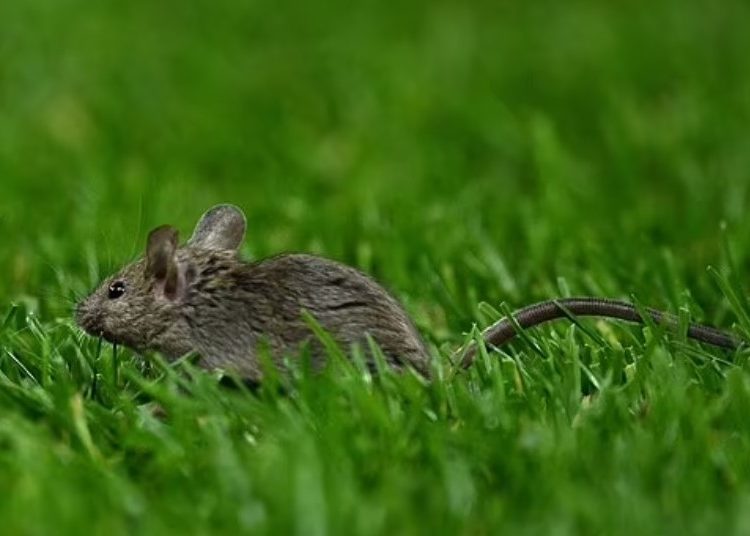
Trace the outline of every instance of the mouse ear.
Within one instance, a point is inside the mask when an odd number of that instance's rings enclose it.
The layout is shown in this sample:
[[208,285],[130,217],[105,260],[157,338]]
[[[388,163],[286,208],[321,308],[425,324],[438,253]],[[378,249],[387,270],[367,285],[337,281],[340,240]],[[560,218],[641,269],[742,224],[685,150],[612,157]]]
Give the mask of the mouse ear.
[[175,254],[178,246],[178,231],[172,226],[165,225],[152,230],[148,236],[146,256],[146,271],[148,275],[164,283],[164,292],[167,297],[175,297],[177,290],[179,275]]
[[238,250],[243,241],[246,229],[246,217],[240,208],[233,205],[225,204],[216,206],[205,213],[199,221],[191,238],[188,243],[189,246],[203,249],[216,250]]

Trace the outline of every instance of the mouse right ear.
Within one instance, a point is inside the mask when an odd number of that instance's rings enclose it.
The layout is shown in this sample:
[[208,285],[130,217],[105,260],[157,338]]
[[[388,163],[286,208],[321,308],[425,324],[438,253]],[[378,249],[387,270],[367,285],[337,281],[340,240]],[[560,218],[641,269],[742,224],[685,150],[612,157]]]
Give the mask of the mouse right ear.
[[165,225],[152,230],[148,237],[146,257],[146,271],[147,275],[154,278],[159,282],[164,282],[164,292],[167,297],[172,298],[176,295],[179,277],[179,273],[175,256],[178,244],[178,231],[172,226]]
[[244,239],[246,228],[246,217],[239,207],[227,204],[222,204],[214,207],[205,213],[199,221],[191,238],[188,242],[188,246],[211,250],[238,250]]

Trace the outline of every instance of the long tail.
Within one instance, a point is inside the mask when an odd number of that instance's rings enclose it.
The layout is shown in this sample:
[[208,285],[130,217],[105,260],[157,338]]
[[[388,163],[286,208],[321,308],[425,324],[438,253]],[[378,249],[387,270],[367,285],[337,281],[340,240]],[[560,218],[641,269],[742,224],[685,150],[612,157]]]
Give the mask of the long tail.
[[[633,304],[621,301],[606,299],[582,297],[546,301],[525,307],[512,315],[521,328],[526,329],[555,320],[575,316],[613,318],[636,323],[644,323],[641,313]],[[689,324],[687,333],[688,337],[707,344],[736,351],[745,342],[731,334],[712,327],[696,324]],[[484,342],[489,346],[501,346],[518,335],[516,326],[509,318],[505,318],[483,332]],[[679,321],[675,315],[652,309],[642,310],[657,324],[677,325]],[[463,355],[462,364],[466,368],[473,363],[477,349],[473,342]]]

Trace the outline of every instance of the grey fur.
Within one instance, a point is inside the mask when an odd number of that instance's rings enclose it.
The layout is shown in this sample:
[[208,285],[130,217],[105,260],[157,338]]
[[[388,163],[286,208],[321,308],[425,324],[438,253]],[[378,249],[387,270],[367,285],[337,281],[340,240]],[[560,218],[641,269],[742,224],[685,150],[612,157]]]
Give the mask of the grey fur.
[[[177,241],[176,229],[164,226],[151,231],[146,257],[127,266],[107,280],[77,307],[76,317],[78,324],[89,333],[132,348],[137,351],[156,350],[172,360],[193,351],[201,356],[200,364],[207,369],[230,369],[250,380],[262,380],[259,353],[265,346],[278,367],[283,367],[283,357],[299,355],[301,345],[309,345],[315,366],[323,365],[325,353],[303,318],[303,311],[309,312],[346,352],[355,344],[365,349],[368,334],[378,343],[390,365],[398,369],[410,366],[425,376],[429,376],[429,358],[422,340],[399,303],[375,281],[353,268],[325,258],[301,254],[287,254],[251,263],[240,260],[237,251],[245,234],[246,220],[239,208],[229,205],[221,205],[210,210],[201,218],[191,239],[183,247],[169,247]],[[109,299],[110,285],[122,281],[126,288],[121,298]],[[373,356],[365,352],[370,365]]]

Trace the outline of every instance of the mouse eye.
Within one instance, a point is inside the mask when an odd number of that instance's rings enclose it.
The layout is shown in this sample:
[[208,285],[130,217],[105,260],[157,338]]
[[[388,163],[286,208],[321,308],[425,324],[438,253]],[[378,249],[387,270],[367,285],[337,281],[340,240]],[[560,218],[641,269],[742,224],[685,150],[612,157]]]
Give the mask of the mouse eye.
[[117,299],[124,295],[126,288],[124,281],[116,281],[109,286],[108,291],[108,298],[111,300]]

